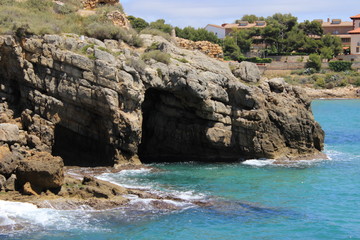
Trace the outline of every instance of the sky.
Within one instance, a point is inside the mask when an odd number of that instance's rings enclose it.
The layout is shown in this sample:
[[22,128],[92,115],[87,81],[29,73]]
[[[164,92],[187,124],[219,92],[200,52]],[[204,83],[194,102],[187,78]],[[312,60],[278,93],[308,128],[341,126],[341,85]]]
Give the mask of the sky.
[[356,8],[359,4],[359,0],[216,0],[184,0],[180,1],[170,0],[120,0],[127,14],[142,18],[149,22],[159,19],[165,19],[170,25],[181,27],[192,26],[196,28],[204,27],[208,24],[214,24],[231,23],[240,18],[246,14],[253,14],[266,17],[278,13],[289,13],[298,18],[298,23],[307,20],[322,19],[326,22],[327,18],[334,19],[341,19],[344,21],[351,21],[350,16],[360,14],[360,8]]

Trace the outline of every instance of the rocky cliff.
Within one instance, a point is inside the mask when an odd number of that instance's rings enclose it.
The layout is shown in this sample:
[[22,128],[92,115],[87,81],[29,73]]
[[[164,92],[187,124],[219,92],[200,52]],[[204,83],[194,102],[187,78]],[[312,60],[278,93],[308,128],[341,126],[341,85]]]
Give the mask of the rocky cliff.
[[0,36],[0,91],[3,110],[0,121],[7,122],[13,118],[20,136],[16,139],[1,139],[11,150],[14,145],[22,151],[47,151],[64,159],[65,165],[95,166],[158,161],[233,161],[252,158],[290,158],[309,157],[319,153],[323,146],[324,134],[319,125],[314,121],[306,94],[297,87],[289,86],[281,79],[265,80],[261,78],[256,65],[248,63],[229,64],[208,57],[200,52],[181,49],[161,37],[146,35],[142,36],[146,47],[157,45],[158,50],[171,56],[169,65],[150,58],[144,63],[141,57],[145,49],[133,49],[120,42],[112,40],[103,41],[71,35],[46,35],[19,39],[9,36]]

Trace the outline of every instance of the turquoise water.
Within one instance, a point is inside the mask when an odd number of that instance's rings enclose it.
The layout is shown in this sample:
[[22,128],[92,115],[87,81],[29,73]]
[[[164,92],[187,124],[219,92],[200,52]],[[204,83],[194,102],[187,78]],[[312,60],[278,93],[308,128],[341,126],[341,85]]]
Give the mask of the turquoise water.
[[[99,177],[123,184],[169,192],[184,199],[198,199],[213,203],[207,207],[200,207],[189,204],[176,211],[162,211],[147,207],[145,202],[137,209],[120,209],[100,212],[92,211],[58,211],[47,209],[36,209],[26,205],[9,206],[8,203],[0,202],[7,217],[7,221],[13,221],[27,227],[19,231],[0,232],[0,239],[360,239],[360,100],[317,100],[311,104],[316,119],[326,132],[325,151],[332,160],[314,161],[299,161],[289,166],[273,165],[271,161],[249,161],[244,163],[224,164],[159,164],[153,165],[166,171],[152,172],[144,170],[122,172],[115,174],[104,174]],[[13,208],[17,210],[5,210]]]

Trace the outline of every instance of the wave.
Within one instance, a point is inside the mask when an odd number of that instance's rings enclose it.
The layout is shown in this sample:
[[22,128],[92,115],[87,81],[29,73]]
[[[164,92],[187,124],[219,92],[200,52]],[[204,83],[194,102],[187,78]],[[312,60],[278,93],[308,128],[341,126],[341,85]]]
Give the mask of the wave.
[[329,159],[324,159],[304,160],[280,160],[282,161],[271,159],[252,159],[242,162],[242,164],[254,167],[285,167],[298,168],[309,167],[314,166],[320,163],[325,161],[329,161]]

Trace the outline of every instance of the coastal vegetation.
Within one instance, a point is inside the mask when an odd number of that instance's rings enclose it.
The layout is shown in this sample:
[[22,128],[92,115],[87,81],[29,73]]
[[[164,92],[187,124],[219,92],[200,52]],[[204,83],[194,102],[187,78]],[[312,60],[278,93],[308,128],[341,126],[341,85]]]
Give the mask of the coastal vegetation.
[[113,6],[99,6],[96,10],[96,14],[85,15],[83,16],[76,12],[82,8],[81,1],[73,0],[64,0],[61,4],[48,0],[39,1],[35,0],[19,1],[10,1],[6,0],[0,2],[0,34],[26,34],[24,35],[35,34],[39,35],[48,34],[73,33],[80,35],[84,35],[102,40],[109,39],[122,40],[132,46],[138,47],[142,45],[142,42],[135,30],[131,29],[128,30],[114,26],[112,22],[107,16],[108,13],[115,11],[124,12],[120,3]]

